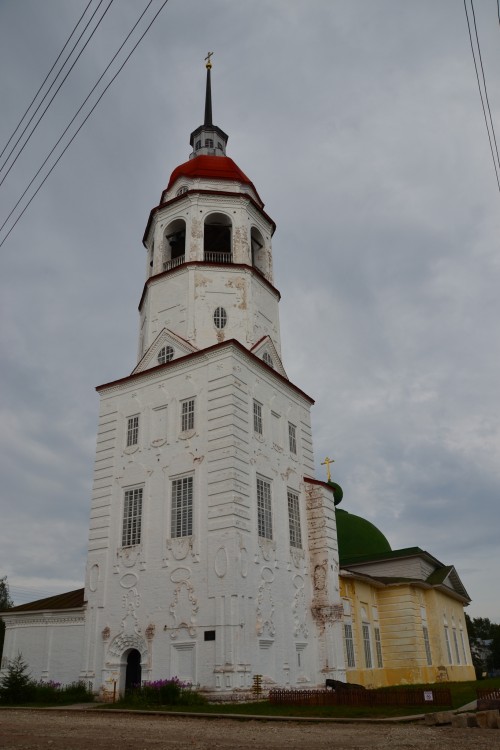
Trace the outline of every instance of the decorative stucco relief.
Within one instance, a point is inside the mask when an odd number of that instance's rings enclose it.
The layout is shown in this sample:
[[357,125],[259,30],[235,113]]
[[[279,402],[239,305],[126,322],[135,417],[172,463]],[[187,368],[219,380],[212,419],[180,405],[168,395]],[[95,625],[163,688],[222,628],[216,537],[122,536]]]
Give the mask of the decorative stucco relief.
[[265,567],[262,570],[262,580],[259,582],[256,606],[256,631],[259,636],[266,635],[273,638],[275,634],[274,615],[274,602],[272,594],[271,585],[274,578],[274,574],[271,568]]
[[199,607],[193,584],[190,580],[182,580],[176,586],[174,593],[173,600],[169,608],[171,618],[170,637],[174,640],[179,634],[179,630],[185,627],[191,637],[196,637],[196,617]]

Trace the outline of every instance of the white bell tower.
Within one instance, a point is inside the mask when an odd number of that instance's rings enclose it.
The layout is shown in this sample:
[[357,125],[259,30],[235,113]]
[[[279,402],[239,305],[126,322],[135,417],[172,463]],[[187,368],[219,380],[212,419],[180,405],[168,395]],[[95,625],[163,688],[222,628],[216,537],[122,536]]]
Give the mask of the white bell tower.
[[282,363],[278,310],[279,292],[274,288],[271,240],[275,226],[252,182],[226,154],[227,135],[212,123],[211,52],[208,56],[204,123],[191,134],[191,158],[174,170],[158,204],[150,214],[143,240],[147,253],[147,274],[140,302],[140,330],[137,365],[130,375],[97,388],[101,398],[85,592],[87,603],[82,677],[109,691],[116,680],[119,691],[135,681],[178,677],[208,690],[229,691],[250,689],[254,674],[263,675],[265,685],[322,685],[326,677],[345,678],[334,504],[331,488],[313,478],[314,467],[310,417],[311,398],[289,381]]

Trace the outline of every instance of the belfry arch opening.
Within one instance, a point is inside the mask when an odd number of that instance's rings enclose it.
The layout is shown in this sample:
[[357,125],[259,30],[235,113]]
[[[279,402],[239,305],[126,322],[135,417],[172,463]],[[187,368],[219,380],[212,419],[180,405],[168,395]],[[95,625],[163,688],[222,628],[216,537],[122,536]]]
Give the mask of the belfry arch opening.
[[251,232],[251,254],[252,266],[258,270],[264,275],[266,271],[265,252],[265,244],[263,236],[256,227],[252,227]]
[[177,219],[168,225],[164,232],[163,253],[163,271],[168,270],[184,262],[185,258],[186,230],[186,225],[184,219]]
[[232,260],[232,223],[229,217],[221,213],[212,213],[206,217],[204,224],[204,261],[222,263],[230,263]]

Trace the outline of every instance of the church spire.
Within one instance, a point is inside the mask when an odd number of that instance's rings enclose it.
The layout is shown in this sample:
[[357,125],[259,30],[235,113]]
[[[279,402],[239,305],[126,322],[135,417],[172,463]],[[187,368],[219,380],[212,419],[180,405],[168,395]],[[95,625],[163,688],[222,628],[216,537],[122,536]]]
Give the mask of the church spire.
[[211,58],[214,52],[209,52],[205,60],[205,64],[207,72],[206,83],[204,123],[191,133],[190,140],[190,144],[193,150],[190,155],[190,159],[200,156],[226,156],[226,146],[228,139],[227,134],[214,124],[212,120],[212,104],[211,81],[211,73],[212,65]]

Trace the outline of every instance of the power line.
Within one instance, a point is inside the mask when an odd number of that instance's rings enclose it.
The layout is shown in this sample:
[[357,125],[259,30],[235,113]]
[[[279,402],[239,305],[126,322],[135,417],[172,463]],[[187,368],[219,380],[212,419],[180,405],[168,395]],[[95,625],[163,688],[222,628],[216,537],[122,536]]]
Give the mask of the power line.
[[4,153],[28,113],[44,86],[58,62],[63,53],[77,29],[93,0],[89,0],[87,5],[60,52],[41,85],[19,121],[0,154],[0,159]]
[[[2,185],[36,129],[62,87],[85,49],[114,1],[115,0],[109,0],[108,5],[80,51],[46,107],[32,129],[4,176],[0,182],[0,186]],[[62,66],[58,74],[51,85],[30,119],[14,146],[0,168],[0,172],[4,168],[13,152],[19,143],[47,96],[72,53],[88,27],[97,11],[105,0],[100,0],[99,4],[84,29]]]
[[[486,112],[483,95],[480,82],[478,68],[475,55],[473,42],[466,2],[466,0],[464,0],[464,7],[467,21],[470,43],[476,74],[476,75],[483,112],[489,140],[491,153],[498,187],[500,192],[500,185],[499,172],[493,148],[493,145],[490,133],[490,128]],[[493,123],[491,120],[491,127],[494,134]],[[473,9],[472,0],[471,1],[471,5]],[[496,145],[496,138],[495,143]]]
[[116,58],[119,54],[136,28],[151,5],[154,0],[149,0],[147,5],[130,31],[87,96],[65,129],[51,150],[10,212],[3,223],[0,227],[0,233],[8,222],[8,221],[27,193],[46,164],[84,107],[102,80]]
[[84,125],[96,108],[106,92],[117,77],[134,52],[153,24],[156,19],[167,4],[168,0],[164,0],[162,4],[147,27],[121,65],[118,70],[106,86],[89,112],[84,119],[44,178],[31,198],[18,216],[6,235],[0,243],[1,248],[32,202],[60,160]]
[[479,40],[474,7],[473,0],[471,0],[471,5],[473,16],[475,32],[480,63],[482,73],[483,83],[485,95],[489,116],[490,123],[494,141],[496,154],[497,158],[497,164],[500,164],[500,160],[496,138],[492,117],[489,101],[484,70]]

